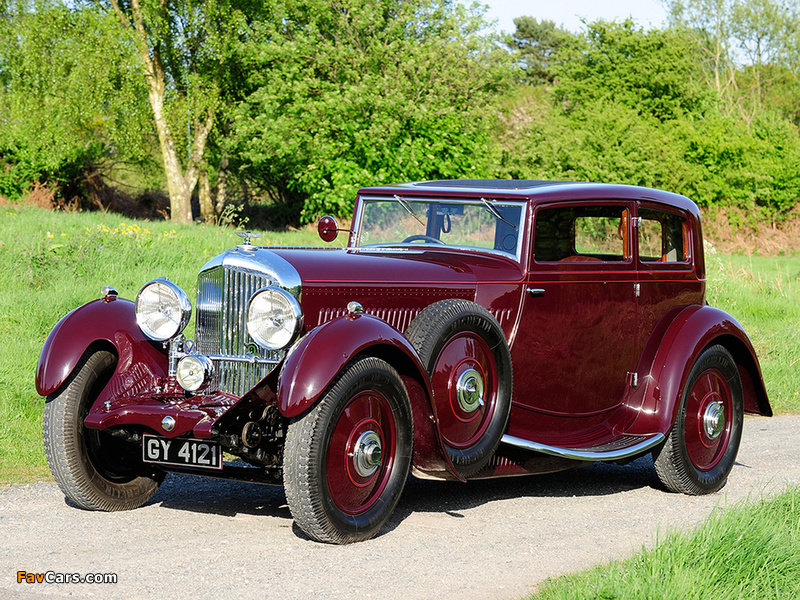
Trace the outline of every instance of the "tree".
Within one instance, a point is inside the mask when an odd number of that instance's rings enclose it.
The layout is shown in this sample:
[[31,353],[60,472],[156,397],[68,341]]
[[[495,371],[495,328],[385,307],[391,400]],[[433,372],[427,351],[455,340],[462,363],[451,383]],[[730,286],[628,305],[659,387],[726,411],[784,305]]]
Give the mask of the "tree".
[[478,176],[488,155],[490,129],[495,117],[490,103],[508,83],[508,57],[481,29],[485,24],[480,14],[446,0],[300,0],[276,5],[274,18],[259,25],[241,51],[248,58],[248,93],[234,115],[229,151],[248,178],[272,195],[284,210],[283,219],[308,221],[323,213],[348,214],[359,186],[408,180]]
[[261,3],[232,0],[210,0],[206,2],[195,2],[191,0],[108,0],[97,3],[116,16],[122,28],[133,40],[140,60],[161,152],[170,200],[172,221],[192,223],[192,194],[199,180],[207,175],[206,149],[218,113],[226,96],[226,85],[230,82],[227,59],[233,44],[247,34],[249,16],[261,10]]
[[524,74],[524,80],[528,83],[542,83],[552,82],[554,78],[551,68],[551,61],[554,54],[572,37],[571,33],[561,27],[557,27],[554,21],[546,20],[541,21],[529,16],[523,16],[514,19],[516,30],[507,43],[514,52],[519,66]]
[[134,69],[132,47],[118,35],[115,23],[95,9],[74,10],[58,2],[23,2],[7,3],[0,17],[0,194],[14,201],[24,195],[36,180],[63,196],[66,203],[81,195],[86,176],[106,161],[141,162],[148,160],[152,133],[139,80],[131,74]]
[[[780,87],[779,95],[789,88],[787,77],[789,73],[797,80],[800,55],[800,11],[795,0],[672,0],[667,3],[672,26],[691,28],[708,60],[709,70],[713,75],[714,87],[726,110],[737,112],[750,123],[755,120],[773,86]],[[796,102],[793,107],[787,107],[787,114],[795,115],[799,112]]]
[[586,33],[565,44],[553,60],[552,70],[559,82],[554,89],[554,101],[568,111],[574,110],[581,104],[604,99],[619,103],[664,121],[676,118],[680,115],[701,110],[706,98],[705,90],[697,82],[699,73],[693,41],[680,30],[642,30],[629,19],[621,23],[599,21],[588,24]]

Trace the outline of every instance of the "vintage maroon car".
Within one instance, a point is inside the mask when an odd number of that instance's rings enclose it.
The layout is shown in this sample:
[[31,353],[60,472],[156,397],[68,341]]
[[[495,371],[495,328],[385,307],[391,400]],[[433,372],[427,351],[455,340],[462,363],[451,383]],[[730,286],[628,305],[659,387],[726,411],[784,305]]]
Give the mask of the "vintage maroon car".
[[[205,263],[198,276],[194,341],[183,336],[193,308],[186,293],[165,277],[146,283],[133,303],[104,287],[103,297],[72,311],[55,326],[44,346],[37,370],[37,390],[47,398],[44,417],[45,451],[55,479],[71,502],[86,509],[115,510],[134,508],[150,499],[168,471],[282,484],[295,522],[313,539],[343,544],[376,535],[396,506],[408,475],[463,480],[555,471],[596,461],[626,461],[652,452],[657,476],[668,490],[690,494],[713,493],[725,484],[739,448],[744,413],[772,414],[756,356],[744,329],[728,314],[707,304],[703,241],[698,209],[689,199],[663,191],[616,185],[500,180],[422,182],[359,190],[347,248],[265,248],[253,244],[253,237]],[[327,216],[318,223],[322,239],[332,241],[339,227]]]

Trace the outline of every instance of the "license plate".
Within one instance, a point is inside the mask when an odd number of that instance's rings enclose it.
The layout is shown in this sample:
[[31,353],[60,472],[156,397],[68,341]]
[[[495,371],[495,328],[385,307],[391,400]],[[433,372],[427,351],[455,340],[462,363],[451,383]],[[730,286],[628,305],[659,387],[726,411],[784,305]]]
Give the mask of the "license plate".
[[204,440],[179,438],[169,439],[144,433],[143,438],[143,461],[150,463],[208,469],[221,470],[223,466],[222,449],[218,443]]

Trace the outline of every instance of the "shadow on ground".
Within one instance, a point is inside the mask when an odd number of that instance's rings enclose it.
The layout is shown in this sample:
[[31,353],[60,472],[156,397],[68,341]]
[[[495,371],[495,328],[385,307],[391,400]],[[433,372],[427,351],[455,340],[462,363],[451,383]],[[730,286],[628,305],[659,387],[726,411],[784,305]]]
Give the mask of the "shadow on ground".
[[[554,497],[603,496],[646,487],[659,487],[652,466],[652,460],[648,455],[624,466],[601,463],[558,473],[466,482],[434,481],[409,478],[399,504],[382,533],[390,531],[415,512],[441,513],[458,518],[463,511],[489,503],[517,497]],[[168,475],[160,489],[148,504],[156,504],[167,509],[231,516],[241,514],[292,519],[282,487],[254,483],[225,480],[173,473]]]

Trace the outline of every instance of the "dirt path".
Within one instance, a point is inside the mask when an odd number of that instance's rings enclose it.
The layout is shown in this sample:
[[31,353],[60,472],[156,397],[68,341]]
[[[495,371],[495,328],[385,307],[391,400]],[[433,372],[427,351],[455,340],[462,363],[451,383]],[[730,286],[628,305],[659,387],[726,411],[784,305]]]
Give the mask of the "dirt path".
[[[14,600],[53,598],[269,599],[341,599],[400,598],[404,600],[501,600],[522,597],[548,576],[585,568],[606,560],[629,555],[668,530],[694,524],[721,506],[800,482],[800,416],[746,419],[739,459],[725,488],[713,496],[689,497],[666,493],[658,489],[649,457],[623,467],[598,465],[559,474],[463,484],[411,480],[390,525],[376,539],[342,548],[307,541],[292,523],[281,488],[171,475],[152,502],[138,510],[121,513],[93,513],[69,507],[55,484],[45,483],[0,488],[0,598]],[[17,584],[17,571],[32,573],[116,573],[117,584]]]

